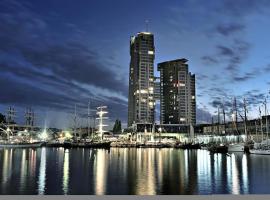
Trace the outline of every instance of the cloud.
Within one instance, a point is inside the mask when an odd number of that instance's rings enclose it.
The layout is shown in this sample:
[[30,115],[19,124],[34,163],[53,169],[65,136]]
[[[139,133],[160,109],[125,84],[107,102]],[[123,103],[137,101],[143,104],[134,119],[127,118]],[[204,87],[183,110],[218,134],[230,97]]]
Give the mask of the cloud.
[[82,36],[83,32],[79,30],[76,26],[72,26],[69,30],[68,38],[64,33],[52,32],[50,25],[44,18],[35,13],[26,5],[17,1],[4,1],[0,3],[2,10],[0,14],[0,23],[1,27],[0,38],[0,87],[1,93],[0,100],[2,104],[10,105],[14,105],[22,107],[30,105],[39,108],[69,112],[73,112],[74,107],[74,103],[78,103],[78,107],[84,111],[87,106],[87,102],[91,97],[93,107],[101,104],[109,106],[111,118],[117,117],[122,120],[126,120],[127,105],[127,92],[128,88],[126,80],[120,68],[111,57],[99,53],[95,48],[91,46],[91,42]]
[[225,46],[219,45],[215,46],[217,47],[218,53],[220,55],[226,57],[230,57],[234,56],[235,53],[234,52],[231,48]]
[[219,63],[217,59],[213,57],[209,56],[202,56],[201,59],[205,64],[210,65],[218,64]]
[[235,19],[240,18],[247,17],[245,16],[253,14],[257,13],[261,13],[265,12],[270,9],[269,8],[270,2],[267,0],[254,1],[252,0],[240,0],[236,1],[232,0],[224,0],[226,1],[222,1],[222,2],[218,8],[216,10],[217,13],[222,13],[220,14],[228,15]]
[[217,25],[216,29],[217,33],[218,33],[224,36],[229,36],[237,32],[242,32],[240,31],[244,30],[245,26],[243,24],[233,23],[228,23],[226,24],[221,24]]
[[242,64],[243,61],[248,58],[248,54],[250,50],[251,46],[251,44],[246,41],[241,40],[239,39],[235,39],[233,45],[229,46],[222,45],[218,45],[216,46],[217,52],[217,57],[220,57],[220,59],[225,59],[226,62],[227,60],[228,65],[224,68],[233,75],[235,76],[238,73],[240,64]]
[[270,64],[267,65],[267,66],[262,69],[266,72],[270,72]]
[[196,79],[199,80],[204,80],[209,78],[209,76],[204,74],[196,74]]
[[201,108],[197,107],[196,110],[196,122],[199,124],[207,123],[211,123],[211,117],[212,117],[211,113],[203,108]]

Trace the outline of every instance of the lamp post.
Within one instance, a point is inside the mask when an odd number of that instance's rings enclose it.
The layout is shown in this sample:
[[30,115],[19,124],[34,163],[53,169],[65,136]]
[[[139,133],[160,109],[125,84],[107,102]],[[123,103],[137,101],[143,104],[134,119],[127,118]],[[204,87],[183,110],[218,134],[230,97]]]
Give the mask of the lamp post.
[[10,140],[10,131],[11,131],[9,127],[8,126],[6,131],[7,133],[7,137],[9,143]]
[[159,143],[161,143],[161,136],[162,128],[160,126],[158,130],[159,134]]

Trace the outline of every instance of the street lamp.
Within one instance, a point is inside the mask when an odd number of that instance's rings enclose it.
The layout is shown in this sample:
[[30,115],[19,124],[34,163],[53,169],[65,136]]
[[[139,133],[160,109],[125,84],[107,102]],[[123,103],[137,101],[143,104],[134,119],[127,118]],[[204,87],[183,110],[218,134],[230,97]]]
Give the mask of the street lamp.
[[162,128],[160,127],[158,128],[159,136],[159,144],[161,141],[161,136]]

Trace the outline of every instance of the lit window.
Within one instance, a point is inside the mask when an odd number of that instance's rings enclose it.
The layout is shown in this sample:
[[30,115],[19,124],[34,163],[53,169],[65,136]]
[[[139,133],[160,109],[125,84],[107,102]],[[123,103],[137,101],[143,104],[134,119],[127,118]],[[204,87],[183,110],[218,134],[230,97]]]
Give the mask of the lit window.
[[148,51],[149,56],[150,55],[153,55],[154,53],[154,51]]
[[151,93],[152,95],[154,88],[153,87],[149,87],[149,93]]

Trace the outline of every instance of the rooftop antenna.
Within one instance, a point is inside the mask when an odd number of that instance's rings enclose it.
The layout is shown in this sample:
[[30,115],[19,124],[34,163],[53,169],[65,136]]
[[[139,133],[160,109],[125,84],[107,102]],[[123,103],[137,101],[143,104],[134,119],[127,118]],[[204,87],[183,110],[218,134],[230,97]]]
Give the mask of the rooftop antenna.
[[145,20],[146,30],[146,32],[148,32],[149,26],[149,20]]

